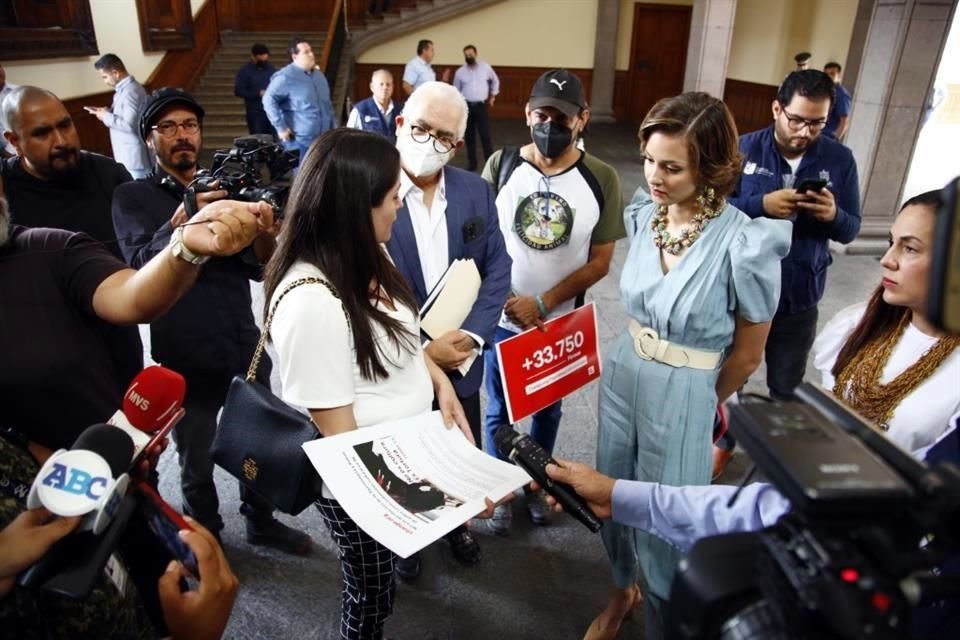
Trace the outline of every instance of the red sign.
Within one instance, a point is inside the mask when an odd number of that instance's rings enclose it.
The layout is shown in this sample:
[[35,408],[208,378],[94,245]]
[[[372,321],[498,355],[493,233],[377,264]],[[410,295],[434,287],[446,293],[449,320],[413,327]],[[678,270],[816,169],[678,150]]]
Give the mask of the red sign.
[[599,377],[601,372],[595,304],[591,303],[580,308],[545,322],[546,331],[533,328],[496,344],[502,385],[504,390],[510,423],[514,423],[558,401]]

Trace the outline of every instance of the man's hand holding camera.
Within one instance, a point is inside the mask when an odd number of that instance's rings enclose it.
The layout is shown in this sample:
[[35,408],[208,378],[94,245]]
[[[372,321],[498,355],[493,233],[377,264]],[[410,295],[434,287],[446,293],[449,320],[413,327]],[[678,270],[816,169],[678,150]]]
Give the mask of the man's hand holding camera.
[[202,256],[216,256],[221,257],[235,254],[251,244],[261,234],[270,234],[275,227],[273,208],[265,202],[252,203],[229,200],[218,200],[203,207],[189,222],[183,229],[183,242],[192,253]]

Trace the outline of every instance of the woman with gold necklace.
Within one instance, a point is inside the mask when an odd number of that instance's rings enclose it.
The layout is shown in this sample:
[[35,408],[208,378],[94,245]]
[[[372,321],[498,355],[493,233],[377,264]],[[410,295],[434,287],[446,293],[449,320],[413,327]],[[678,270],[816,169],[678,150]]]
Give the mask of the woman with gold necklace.
[[883,279],[868,301],[842,310],[822,330],[814,343],[815,365],[822,375],[822,385],[884,432],[887,437],[908,451],[918,451],[930,445],[946,430],[950,416],[960,410],[960,335],[946,333],[933,327],[926,315],[929,276],[936,212],[941,202],[942,191],[936,190],[913,197],[904,204],[890,231],[890,247],[882,259]]
[[[630,318],[629,327],[609,351],[603,371],[599,396],[598,470],[612,477],[674,485],[709,484],[711,477],[712,428],[716,404],[740,387],[761,361],[769,325],[780,297],[780,261],[790,248],[791,222],[761,218],[754,220],[724,201],[738,178],[741,161],[733,118],[723,102],[704,93],[689,93],[659,101],[646,116],[640,130],[645,175],[652,193],[638,190],[624,214],[630,247],[621,276],[621,299]],[[623,618],[642,600],[636,582],[642,569],[647,587],[644,597],[648,639],[657,638],[661,613],[680,553],[659,539],[609,522],[602,532],[614,583],[606,609],[592,621],[585,638],[615,638]]]

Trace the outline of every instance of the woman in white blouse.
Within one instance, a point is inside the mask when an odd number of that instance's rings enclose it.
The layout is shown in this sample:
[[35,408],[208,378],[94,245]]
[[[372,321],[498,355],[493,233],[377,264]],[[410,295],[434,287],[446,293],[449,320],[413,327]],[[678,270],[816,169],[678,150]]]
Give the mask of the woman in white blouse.
[[936,190],[911,198],[903,206],[891,229],[890,247],[882,259],[883,280],[868,301],[842,310],[821,331],[814,345],[815,365],[822,375],[822,385],[885,432],[888,437],[907,451],[917,451],[933,443],[947,428],[950,416],[960,411],[960,337],[934,328],[926,315],[936,213],[943,193]]
[[[472,443],[471,431],[448,377],[424,354],[420,341],[419,319],[414,297],[381,245],[389,239],[399,205],[400,158],[396,148],[380,135],[349,129],[335,129],[316,139],[301,163],[285,211],[284,230],[264,276],[268,311],[279,301],[271,329],[285,401],[306,408],[325,437],[430,410],[435,395],[448,426],[455,422]],[[326,490],[316,504],[339,551],[343,576],[339,637],[351,639],[381,639],[384,623],[393,608],[395,555],[363,532]]]

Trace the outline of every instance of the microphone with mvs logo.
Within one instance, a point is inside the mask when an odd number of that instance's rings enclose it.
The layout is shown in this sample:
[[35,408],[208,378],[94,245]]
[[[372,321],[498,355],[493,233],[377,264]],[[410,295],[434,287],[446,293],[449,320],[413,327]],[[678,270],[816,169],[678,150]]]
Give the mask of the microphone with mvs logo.
[[132,440],[134,449],[131,460],[135,460],[152,442],[165,436],[185,414],[181,406],[185,397],[186,383],[182,375],[165,367],[154,365],[146,368],[135,377],[124,395],[122,409],[118,411],[109,419],[108,423],[123,430]]

